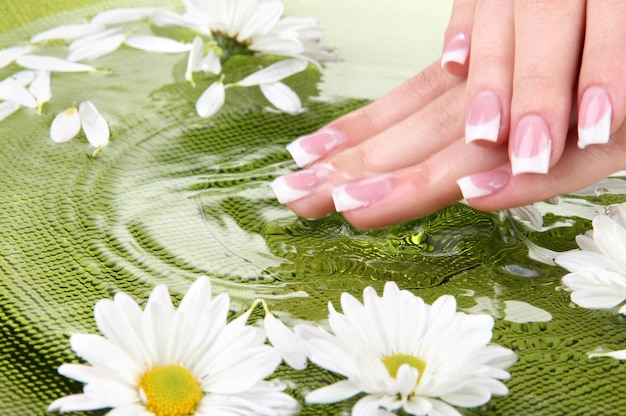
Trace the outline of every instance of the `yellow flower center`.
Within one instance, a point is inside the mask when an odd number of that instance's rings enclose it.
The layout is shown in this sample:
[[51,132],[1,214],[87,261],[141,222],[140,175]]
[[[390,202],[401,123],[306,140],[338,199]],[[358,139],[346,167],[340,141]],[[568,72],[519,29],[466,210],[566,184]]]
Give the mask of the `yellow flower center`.
[[197,406],[203,396],[199,383],[190,371],[183,367],[178,365],[169,365],[167,366],[153,367],[142,375],[139,381],[139,391],[146,408],[157,416],[188,416],[194,414]]
[[393,378],[396,378],[399,369],[403,364],[407,364],[412,367],[418,370],[418,378],[416,384],[418,384],[423,374],[424,370],[427,364],[419,358],[411,355],[398,354],[382,357],[382,361],[389,373]]

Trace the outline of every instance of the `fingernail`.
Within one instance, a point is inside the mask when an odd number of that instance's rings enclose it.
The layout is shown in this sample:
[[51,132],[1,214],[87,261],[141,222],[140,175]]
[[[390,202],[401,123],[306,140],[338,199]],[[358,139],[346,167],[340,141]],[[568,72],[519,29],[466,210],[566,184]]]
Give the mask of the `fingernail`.
[[467,143],[477,140],[486,140],[492,142],[496,142],[499,136],[501,113],[501,107],[499,98],[493,91],[481,91],[474,97],[470,106],[466,122],[465,138]]
[[509,179],[509,175],[506,171],[500,170],[495,170],[464,177],[458,180],[457,183],[465,199],[468,199],[480,197],[492,194],[498,191],[508,183]]
[[547,173],[549,169],[549,165],[551,148],[551,140],[548,127],[543,118],[537,115],[527,115],[521,119],[518,123],[512,138],[511,147],[511,163],[513,175],[524,173]]
[[612,108],[608,94],[603,88],[595,86],[587,89],[582,97],[580,106],[578,122],[578,147],[582,149],[591,144],[604,144],[608,143],[610,135],[610,128]]
[[298,166],[301,167],[308,165],[329,153],[339,145],[343,140],[343,134],[336,130],[328,128],[329,129],[322,129],[310,135],[302,136],[297,139],[286,147]]
[[445,46],[441,60],[441,65],[444,70],[446,70],[446,66],[450,63],[456,63],[461,65],[465,64],[469,53],[470,43],[469,35],[465,33],[459,33],[450,39],[447,45]]
[[278,200],[282,205],[305,197],[311,194],[311,192],[325,181],[330,171],[326,168],[321,166],[314,169],[305,169],[283,176],[278,177],[270,184]]
[[332,196],[335,206],[336,212],[342,212],[362,207],[368,206],[384,198],[391,190],[393,186],[393,180],[387,176],[363,180],[342,185],[336,188],[332,192]]

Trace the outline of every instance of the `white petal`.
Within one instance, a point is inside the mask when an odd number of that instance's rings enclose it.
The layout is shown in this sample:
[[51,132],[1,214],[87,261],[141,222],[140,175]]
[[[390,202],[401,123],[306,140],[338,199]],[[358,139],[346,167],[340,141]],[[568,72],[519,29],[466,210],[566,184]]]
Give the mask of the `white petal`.
[[84,394],[73,394],[75,395],[66,396],[56,400],[46,409],[50,412],[55,411],[67,412],[76,411],[84,411],[100,409],[106,407],[106,404],[98,401],[95,401]]
[[196,104],[196,110],[199,116],[205,118],[211,117],[221,109],[225,101],[225,90],[223,82],[221,80],[215,82],[208,87],[198,100]]
[[127,35],[119,31],[115,31],[114,33],[104,37],[97,36],[90,39],[81,38],[79,42],[70,45],[70,53],[67,59],[72,62],[86,60],[92,60],[101,57],[118,49],[125,40]]
[[355,395],[360,393],[360,389],[351,382],[347,380],[341,380],[331,385],[317,389],[306,395],[305,399],[306,403],[311,404],[335,403],[336,402],[342,401]]
[[0,83],[0,99],[8,101],[12,101],[17,103],[22,106],[30,108],[37,108],[37,102],[35,98],[24,88],[17,85],[13,85],[9,83]]
[[33,46],[29,45],[24,46],[16,46],[1,50],[0,51],[0,69],[1,69],[7,66],[12,62],[18,57],[31,52],[33,50]]
[[11,101],[0,102],[0,121],[4,120],[6,118],[15,112],[21,107],[18,103]]
[[89,142],[92,146],[97,148],[105,146],[109,144],[110,133],[108,125],[106,121],[90,101],[84,101],[79,106],[79,114],[82,128]]
[[11,75],[0,82],[0,85],[12,85],[20,87],[25,87],[33,81],[35,77],[35,71],[29,70],[23,70],[18,72]]
[[197,36],[194,39],[189,53],[185,75],[185,79],[189,82],[193,84],[193,72],[200,70],[200,64],[204,51],[204,43],[201,37]]
[[587,354],[589,358],[604,357],[611,357],[620,360],[626,360],[626,350],[619,350],[615,351],[601,351],[597,352],[595,351],[590,352]]
[[157,8],[138,7],[136,8],[120,8],[108,10],[100,13],[93,17],[90,23],[93,25],[105,26],[115,24],[120,24],[138,21],[149,17]]
[[66,142],[74,138],[80,130],[81,124],[79,115],[76,107],[71,107],[63,112],[58,114],[53,121],[50,128],[50,138],[56,143],[61,143]]
[[16,58],[16,63],[24,68],[36,70],[45,70],[53,72],[86,72],[95,71],[94,67],[88,65],[72,62],[52,56],[32,55],[24,55]]
[[303,71],[307,67],[308,63],[301,59],[289,59],[280,61],[250,75],[236,83],[240,86],[250,86],[264,84],[269,84],[277,82],[296,73]]
[[201,59],[200,64],[200,69],[204,72],[212,73],[216,75],[220,74],[221,70],[221,63],[219,58],[214,50],[210,50],[206,56]]
[[307,366],[307,362],[306,351],[298,345],[297,335],[281,321],[275,317],[271,313],[267,313],[264,319],[264,326],[267,337],[274,348],[278,350],[281,354],[283,359],[288,365],[297,370],[304,370]]
[[52,96],[51,85],[50,72],[45,70],[40,70],[42,71],[37,71],[36,75],[29,88],[29,92],[34,96],[37,101],[37,105],[40,114],[44,104],[50,100]]
[[145,51],[167,53],[182,53],[187,52],[193,47],[189,44],[182,43],[172,39],[158,36],[143,35],[129,36],[125,41],[125,44],[131,47]]
[[157,26],[162,27],[175,26],[186,27],[190,26],[190,22],[182,16],[170,10],[164,9],[159,8],[152,13],[150,17],[153,23]]
[[296,115],[300,113],[302,109],[300,100],[297,94],[290,88],[286,85],[280,82],[277,82],[272,84],[261,84],[260,88],[265,97],[276,107],[280,110],[291,115]]
[[102,26],[96,25],[89,23],[84,24],[75,24],[61,25],[35,35],[30,39],[31,43],[36,43],[56,39],[73,40],[99,31],[105,28]]
[[256,35],[266,33],[273,27],[280,18],[284,10],[283,1],[278,0],[259,3],[254,11],[254,15],[250,16],[239,31],[237,37],[238,41],[244,41]]

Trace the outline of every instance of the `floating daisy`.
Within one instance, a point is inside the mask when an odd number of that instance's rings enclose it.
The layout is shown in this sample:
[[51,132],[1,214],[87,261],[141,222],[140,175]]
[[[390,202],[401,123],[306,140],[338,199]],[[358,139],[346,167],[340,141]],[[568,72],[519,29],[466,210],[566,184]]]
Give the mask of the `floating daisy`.
[[265,342],[264,330],[246,324],[249,311],[228,324],[229,298],[225,293],[211,298],[211,287],[208,278],[202,277],[193,283],[177,309],[172,305],[166,286],[159,286],[151,293],[144,311],[126,294],[117,294],[113,300],[100,300],[95,307],[95,321],[103,336],[92,334],[74,334],[70,339],[72,349],[89,364],[64,364],[58,369],[62,375],[86,383],[83,392],[58,399],[50,405],[49,410],[78,411],[112,408],[110,414],[183,415],[290,415],[298,410],[297,401],[283,392],[285,384],[265,380],[277,367],[281,359],[279,353]]
[[618,313],[626,314],[626,255],[626,204],[609,206],[606,215],[596,216],[592,221],[593,229],[583,235],[577,235],[576,241],[580,249],[570,251],[559,255],[555,258],[556,263],[571,272],[563,277],[562,281],[567,289],[571,291],[571,300],[581,307],[595,309],[611,309],[619,306]]
[[[409,292],[398,288],[394,282],[388,282],[382,297],[378,297],[372,287],[364,289],[363,304],[345,292],[341,298],[343,313],[338,313],[330,303],[329,323],[333,333],[319,329],[321,336],[310,330],[305,346],[310,360],[321,367],[344,376],[345,379],[309,393],[305,398],[307,403],[333,403],[364,393],[352,409],[352,415],[376,415],[401,410],[412,415],[461,415],[453,406],[474,407],[487,403],[493,395],[507,395],[508,389],[501,381],[510,377],[506,369],[516,361],[516,356],[511,350],[489,343],[492,337],[493,319],[487,315],[469,315],[457,311],[454,297],[446,295],[441,297],[430,306]],[[307,329],[305,325],[295,327],[296,333]]]

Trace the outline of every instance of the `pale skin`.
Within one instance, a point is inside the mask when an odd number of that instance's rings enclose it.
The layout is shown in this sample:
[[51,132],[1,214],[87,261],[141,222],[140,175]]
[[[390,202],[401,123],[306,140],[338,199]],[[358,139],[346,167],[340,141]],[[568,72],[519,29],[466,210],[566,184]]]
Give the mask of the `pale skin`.
[[357,228],[378,228],[431,213],[465,198],[469,204],[479,210],[497,210],[525,205],[588,186],[626,167],[626,21],[626,3],[621,0],[556,1],[522,0],[455,0],[445,37],[443,57],[416,76],[369,105],[337,119],[317,132],[298,140],[288,148],[303,170],[277,180],[273,186],[280,200],[298,215],[308,218],[317,218],[339,211]]

